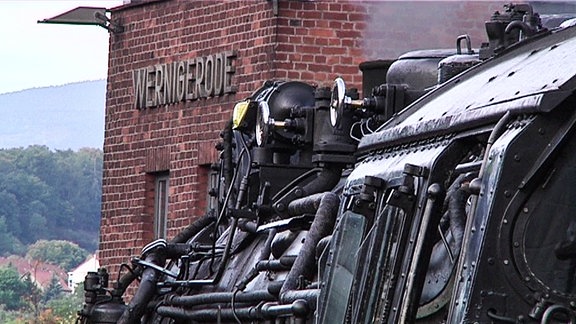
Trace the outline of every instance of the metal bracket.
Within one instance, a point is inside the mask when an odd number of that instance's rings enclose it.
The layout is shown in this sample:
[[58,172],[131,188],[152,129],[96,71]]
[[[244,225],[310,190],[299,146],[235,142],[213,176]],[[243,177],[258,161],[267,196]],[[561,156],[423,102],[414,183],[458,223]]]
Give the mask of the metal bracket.
[[137,258],[133,258],[132,261],[133,264],[137,264],[142,266],[144,267],[148,267],[153,269],[164,274],[173,278],[177,278],[178,274],[170,271],[153,263]]

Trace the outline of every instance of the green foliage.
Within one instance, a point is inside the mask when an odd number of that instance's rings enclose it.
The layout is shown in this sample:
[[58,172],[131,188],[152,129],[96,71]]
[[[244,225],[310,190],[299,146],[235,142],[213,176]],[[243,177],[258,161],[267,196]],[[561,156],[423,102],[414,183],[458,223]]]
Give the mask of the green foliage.
[[42,301],[44,304],[51,300],[55,299],[61,296],[63,292],[62,286],[59,279],[56,275],[53,275],[49,284],[46,288],[42,296]]
[[0,304],[4,305],[6,310],[19,310],[28,309],[32,301],[34,296],[38,291],[34,284],[31,281],[29,276],[25,276],[24,279],[21,279],[16,269],[12,267],[2,267],[0,270]]
[[[61,292],[57,295],[47,299],[48,290],[41,298],[39,290],[36,287],[32,292],[28,292],[28,299],[22,299],[23,307],[15,310],[11,310],[4,304],[0,304],[0,323],[13,324],[28,324],[32,323],[53,324],[72,324],[76,323],[76,312],[82,308],[84,291],[82,285],[79,285],[75,291],[71,294]],[[57,277],[54,281],[54,289],[57,290]],[[9,282],[14,282],[16,279],[10,276]],[[0,268],[0,273],[4,268]],[[25,286],[26,278],[23,282]]]
[[75,323],[77,315],[77,311],[81,309],[84,300],[83,297],[84,292],[82,284],[81,286],[80,284],[72,294],[62,294],[57,298],[51,300],[46,303],[44,312],[40,315],[44,318],[44,322],[49,322],[47,319],[51,317],[58,323]]
[[97,246],[100,215],[102,172],[102,151],[98,149],[82,149],[76,152],[71,150],[59,151],[51,151],[47,146],[31,146],[27,148],[5,149],[0,150],[0,207],[0,255],[21,254],[25,251],[25,246],[40,240],[61,239],[75,242],[85,249],[95,250]]
[[60,240],[53,240],[49,241],[45,240],[40,240],[29,246],[26,257],[31,260],[36,260],[60,266],[60,267],[68,272],[83,262],[89,254],[88,251],[81,248],[76,244],[71,242]]

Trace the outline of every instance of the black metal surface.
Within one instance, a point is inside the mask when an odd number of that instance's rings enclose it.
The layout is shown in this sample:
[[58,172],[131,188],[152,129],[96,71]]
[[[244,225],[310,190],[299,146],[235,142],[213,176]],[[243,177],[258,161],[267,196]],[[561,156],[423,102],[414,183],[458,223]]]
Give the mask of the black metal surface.
[[[299,82],[268,82],[250,97],[248,113],[238,129],[225,128],[222,138],[221,182],[212,192],[218,200],[218,208],[177,235],[171,242],[160,241],[147,245],[135,266],[109,290],[105,271],[87,277],[85,305],[78,320],[87,323],[175,323],[199,322],[208,323],[270,322],[319,323],[551,323],[576,321],[576,172],[575,144],[576,108],[576,29],[545,30],[529,5],[509,5],[487,22],[488,42],[481,50],[481,63],[474,57],[459,56],[443,61],[439,86],[437,63],[456,50],[411,51],[389,66],[389,61],[363,65],[370,88],[379,83],[367,98],[358,101],[340,80],[337,94]],[[265,101],[273,118],[281,123],[262,121],[265,141],[256,145],[255,109]],[[132,281],[142,281],[127,307],[120,298]],[[380,68],[388,69],[386,84],[382,79]],[[463,74],[451,76],[474,64]],[[339,97],[336,107],[330,100]]]

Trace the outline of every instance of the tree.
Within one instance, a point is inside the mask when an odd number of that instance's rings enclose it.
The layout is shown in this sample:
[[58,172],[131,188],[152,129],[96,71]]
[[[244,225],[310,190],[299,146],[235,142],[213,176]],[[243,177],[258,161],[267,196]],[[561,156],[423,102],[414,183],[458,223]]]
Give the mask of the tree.
[[0,304],[5,305],[5,310],[19,310],[27,307],[26,297],[30,296],[32,287],[27,283],[21,279],[16,269],[10,266],[0,268]]
[[26,257],[31,260],[35,260],[57,265],[69,272],[70,271],[84,261],[89,254],[87,251],[81,248],[76,244],[71,242],[60,240],[53,240],[49,241],[45,240],[40,240],[29,246]]
[[[102,163],[103,152],[97,149],[82,149],[77,152],[70,150],[61,150],[51,151],[48,147],[36,145],[26,148],[0,149],[0,201],[0,216],[3,220],[5,228],[0,228],[0,256],[18,252],[10,247],[27,245],[41,239],[48,240],[56,238],[74,242],[83,248],[94,251],[97,247],[101,207]],[[15,244],[10,244],[11,239]]]
[[77,311],[81,309],[84,299],[83,297],[84,293],[83,287],[79,285],[72,294],[62,294],[58,297],[47,302],[44,312],[40,316],[42,323],[61,323],[59,324],[68,323],[76,323]]
[[62,286],[60,283],[60,279],[55,275],[53,275],[48,286],[46,288],[43,294],[42,299],[42,300],[44,304],[53,299],[57,298],[62,294],[63,290]]

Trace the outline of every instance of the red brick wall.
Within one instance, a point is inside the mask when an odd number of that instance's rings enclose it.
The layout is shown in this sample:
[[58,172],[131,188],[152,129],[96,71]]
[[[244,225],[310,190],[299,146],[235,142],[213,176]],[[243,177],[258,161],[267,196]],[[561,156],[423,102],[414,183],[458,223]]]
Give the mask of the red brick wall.
[[[361,88],[361,77],[357,65],[367,59],[396,57],[399,53],[418,48],[454,47],[456,36],[471,27],[477,30],[483,28],[482,22],[490,17],[489,3],[463,4],[437,3],[445,11],[435,18],[433,27],[425,24],[429,5],[415,17],[417,5],[404,2],[319,1],[279,0],[278,16],[273,15],[273,1],[211,1],[168,0],[117,8],[111,16],[126,28],[123,33],[111,34],[105,132],[103,194],[100,262],[114,274],[120,264],[139,253],[142,246],[152,240],[153,208],[150,173],[170,171],[168,223],[170,238],[192,220],[206,212],[206,171],[199,166],[216,161],[217,153],[213,148],[224,124],[230,117],[233,104],[247,96],[267,79],[301,80],[329,87],[336,76],[343,76],[349,86]],[[235,73],[232,80],[238,93],[137,110],[134,106],[132,71],[157,64],[170,63],[218,53],[236,50]]]
[[[352,48],[361,37],[363,15],[361,6],[343,3],[319,2],[280,1],[278,15],[274,16],[271,1],[201,1],[171,0],[121,8],[113,12],[113,19],[121,22],[126,32],[111,35],[104,154],[103,214],[101,230],[101,261],[103,265],[117,266],[139,252],[141,247],[152,239],[153,209],[150,172],[170,171],[168,237],[172,236],[192,220],[205,212],[206,200],[206,173],[199,165],[217,161],[217,153],[214,149],[220,130],[231,115],[231,109],[236,101],[243,99],[268,79],[284,79],[314,81],[328,86],[336,75],[341,75],[359,85],[360,77],[357,66],[362,60],[359,50]],[[238,90],[237,94],[142,109],[135,109],[132,70],[219,53],[226,51],[237,51],[233,81]],[[351,11],[342,15],[341,10]]]

